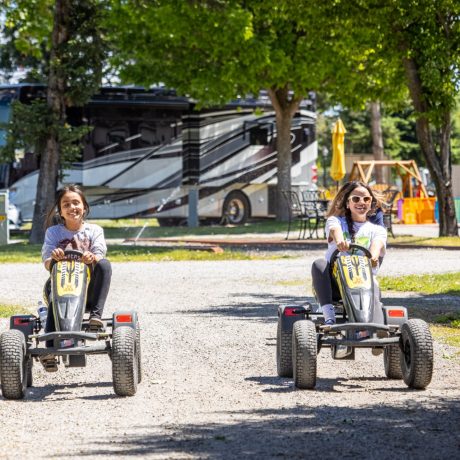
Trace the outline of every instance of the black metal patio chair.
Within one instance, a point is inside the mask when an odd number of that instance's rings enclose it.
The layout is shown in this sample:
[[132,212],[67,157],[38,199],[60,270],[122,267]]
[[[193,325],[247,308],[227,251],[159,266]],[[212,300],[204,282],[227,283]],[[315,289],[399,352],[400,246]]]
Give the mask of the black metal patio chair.
[[289,213],[289,217],[287,234],[285,240],[289,239],[289,235],[291,230],[297,221],[299,224],[299,234],[298,239],[305,237],[306,230],[310,220],[311,216],[306,213],[298,194],[294,191],[282,191],[282,196],[283,196],[288,207]]
[[313,235],[316,234],[316,238],[319,238],[319,230],[323,228],[323,238],[326,238],[325,229],[325,224],[327,217],[328,201],[322,192],[313,190],[309,190],[305,191],[302,191],[302,204],[306,214],[309,216],[308,224],[309,238],[313,238]]

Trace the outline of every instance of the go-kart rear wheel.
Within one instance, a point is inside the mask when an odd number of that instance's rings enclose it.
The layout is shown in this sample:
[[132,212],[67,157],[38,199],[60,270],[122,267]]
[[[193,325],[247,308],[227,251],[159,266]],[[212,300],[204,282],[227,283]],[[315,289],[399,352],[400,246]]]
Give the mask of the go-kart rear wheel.
[[396,345],[390,345],[384,348],[384,361],[385,375],[390,379],[402,379],[403,377],[401,367],[401,352],[399,347],[396,343]]
[[136,351],[136,332],[132,327],[122,326],[117,328],[113,331],[112,350],[112,366],[113,384],[115,393],[120,396],[132,396],[137,392],[138,374],[138,361]]
[[306,320],[301,320],[294,323],[292,342],[292,354],[293,370],[294,384],[297,388],[304,389],[312,389],[316,386],[317,363],[317,338],[315,325],[312,321]]
[[136,355],[138,370],[138,383],[140,383],[142,379],[142,373],[141,352],[141,347],[140,332],[140,328],[138,320],[136,323]]
[[283,316],[281,315],[278,319],[277,332],[276,355],[277,368],[277,372],[280,377],[285,377],[292,378],[293,374],[292,351],[292,329],[287,330],[283,330]]
[[418,319],[411,319],[404,323],[401,328],[402,340],[402,347],[401,368],[404,381],[408,387],[416,389],[424,389],[431,381],[433,369],[433,348],[432,337],[428,326],[425,321]]
[[28,387],[32,387],[33,383],[33,360],[30,356],[27,360],[26,367],[27,371],[26,378],[26,386]]
[[26,347],[24,334],[20,331],[15,329],[3,332],[0,338],[0,373],[2,394],[5,399],[21,399],[24,397],[27,384],[27,362],[25,354]]

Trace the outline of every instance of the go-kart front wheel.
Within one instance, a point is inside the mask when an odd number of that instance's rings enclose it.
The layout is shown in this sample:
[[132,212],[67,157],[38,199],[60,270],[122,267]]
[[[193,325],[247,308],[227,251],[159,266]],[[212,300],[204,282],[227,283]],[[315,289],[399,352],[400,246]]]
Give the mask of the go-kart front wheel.
[[315,325],[312,321],[306,320],[301,320],[294,323],[292,342],[292,358],[294,385],[300,389],[312,389],[316,386],[317,364],[317,338]]
[[404,381],[408,387],[416,389],[424,389],[431,381],[433,369],[433,348],[432,337],[428,326],[425,321],[418,319],[411,319],[404,323],[401,328],[403,356],[401,358],[401,368]]
[[132,327],[122,326],[117,328],[113,331],[112,350],[112,366],[113,384],[115,393],[120,396],[132,396],[137,392],[138,376],[138,355],[136,349],[136,331]]
[[2,333],[0,339],[0,373],[2,394],[5,399],[21,399],[24,397],[27,384],[28,364],[28,360],[25,355],[26,347],[24,334],[21,331],[12,329]]

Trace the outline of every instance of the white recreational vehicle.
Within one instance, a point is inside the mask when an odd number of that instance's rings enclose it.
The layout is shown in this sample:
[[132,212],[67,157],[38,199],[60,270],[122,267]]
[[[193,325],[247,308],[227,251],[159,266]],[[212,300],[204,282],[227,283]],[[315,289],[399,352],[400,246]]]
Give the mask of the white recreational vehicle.
[[[64,182],[82,184],[91,206],[91,218],[123,218],[141,216],[158,218],[161,224],[176,224],[187,219],[189,194],[191,187],[198,192],[198,214],[200,219],[221,219],[224,215],[228,221],[235,224],[243,223],[248,217],[269,217],[275,214],[276,156],[276,127],[274,113],[267,98],[234,101],[222,108],[195,111],[193,102],[164,89],[145,90],[140,88],[103,88],[84,107],[69,109],[68,119],[71,124],[87,124],[93,128],[83,141],[81,160],[64,172]],[[315,134],[316,117],[311,100],[305,100],[293,121],[291,132],[292,164],[292,182],[293,186],[312,187],[317,153]],[[23,220],[32,219],[38,175],[38,160],[32,151],[23,153],[14,163],[0,166],[0,187],[9,187],[11,201],[20,209]],[[11,102],[16,99],[26,102],[43,95],[45,87],[37,85],[0,86],[0,108],[2,119],[7,120]],[[0,146],[3,138],[0,131]]]

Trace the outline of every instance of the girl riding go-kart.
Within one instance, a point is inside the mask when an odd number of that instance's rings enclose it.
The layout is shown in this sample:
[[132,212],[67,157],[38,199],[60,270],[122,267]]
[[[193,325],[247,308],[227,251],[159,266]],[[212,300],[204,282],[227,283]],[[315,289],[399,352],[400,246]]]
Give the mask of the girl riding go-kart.
[[[42,253],[46,268],[50,270],[50,278],[45,287],[45,296],[49,306],[46,325],[43,329],[41,319],[32,314],[14,315],[10,318],[10,329],[0,334],[0,375],[2,395],[7,399],[20,399],[25,396],[27,388],[33,385],[33,362],[39,360],[46,371],[55,372],[61,363],[65,368],[86,367],[88,355],[107,355],[111,358],[113,386],[116,394],[122,396],[133,396],[142,377],[140,329],[137,312],[125,309],[115,311],[111,317],[101,318],[110,284],[111,274],[111,265],[105,258],[106,248],[102,228],[84,221],[90,208],[81,190],[75,184],[60,190],[55,206],[49,216],[49,221],[53,216],[62,219],[62,223],[48,228]],[[83,317],[88,310],[90,315],[88,320]]]
[[361,182],[348,182],[340,189],[332,203],[326,225],[328,247],[325,258],[317,259],[312,266],[312,276],[314,295],[321,308],[314,310],[311,304],[301,305],[281,305],[278,309],[278,321],[276,354],[278,375],[282,377],[293,377],[295,386],[304,389],[312,389],[316,386],[317,366],[317,355],[323,347],[330,347],[333,359],[355,360],[355,348],[370,348],[374,356],[383,353],[385,373],[389,379],[402,379],[411,388],[423,389],[430,383],[433,369],[433,349],[431,333],[427,324],[421,319],[409,319],[405,306],[384,306],[380,300],[380,291],[375,276],[385,252],[387,236],[385,227],[369,222],[368,217],[378,205],[378,200],[369,187]]
[[[89,205],[81,189],[75,185],[70,185],[61,189],[58,193],[55,204],[47,216],[47,229],[42,250],[42,259],[48,271],[52,260],[59,261],[64,259],[64,250],[69,249],[82,251],[82,262],[92,267],[92,278],[88,290],[88,305],[90,309],[90,324],[96,327],[103,327],[101,319],[110,286],[111,276],[111,264],[105,257],[107,250],[102,227],[84,221],[89,212]],[[61,221],[56,225],[49,225],[54,220]]]
[[[328,245],[325,257],[314,261],[312,268],[312,280],[317,299],[321,306],[326,324],[335,324],[335,313],[332,300],[339,296],[336,285],[332,280],[331,274],[330,259],[335,250],[347,251],[351,243],[356,243],[369,249],[372,256],[371,261],[374,268],[374,274],[377,273],[379,262],[384,256],[387,238],[387,232],[384,227],[369,222],[368,215],[379,206],[379,202],[368,185],[354,180],[343,185],[332,202],[326,223],[326,234]],[[375,281],[375,288],[378,293],[378,287]]]
[[[45,239],[42,249],[42,259],[47,270],[50,270],[51,262],[65,260],[65,250],[70,249],[82,252],[81,261],[91,267],[91,280],[88,288],[87,301],[87,308],[90,312],[89,327],[93,330],[102,329],[103,323],[101,319],[110,286],[112,272],[110,263],[105,257],[107,249],[102,228],[95,224],[88,223],[84,220],[89,212],[90,208],[82,190],[76,185],[70,185],[64,187],[59,191],[54,205],[48,214],[46,223],[48,228],[45,235]],[[51,332],[55,330],[54,315],[48,314],[45,332]],[[52,370],[58,369],[50,362],[56,358],[45,356],[41,358],[42,363],[48,360],[46,370]],[[51,283],[47,282],[45,289],[45,298],[50,299]],[[56,225],[50,225],[54,221],[61,222]]]

